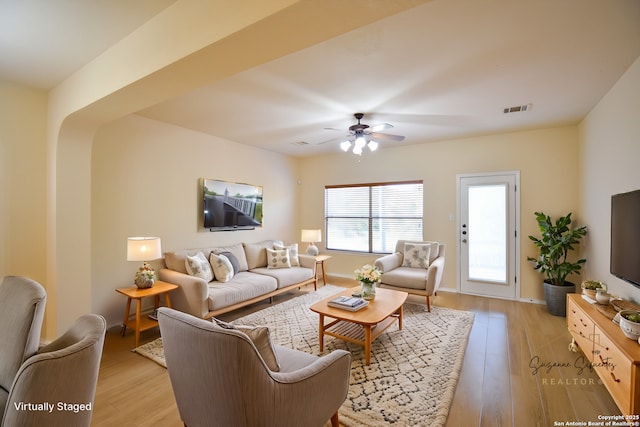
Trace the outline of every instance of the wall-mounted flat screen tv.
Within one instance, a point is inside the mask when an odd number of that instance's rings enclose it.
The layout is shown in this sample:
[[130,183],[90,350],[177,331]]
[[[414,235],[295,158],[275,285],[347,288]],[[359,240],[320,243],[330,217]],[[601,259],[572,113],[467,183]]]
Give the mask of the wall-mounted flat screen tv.
[[253,229],[262,226],[263,210],[263,190],[261,186],[210,179],[203,179],[203,226],[211,231],[221,231]]
[[611,238],[610,273],[640,288],[640,190],[613,195],[611,199]]

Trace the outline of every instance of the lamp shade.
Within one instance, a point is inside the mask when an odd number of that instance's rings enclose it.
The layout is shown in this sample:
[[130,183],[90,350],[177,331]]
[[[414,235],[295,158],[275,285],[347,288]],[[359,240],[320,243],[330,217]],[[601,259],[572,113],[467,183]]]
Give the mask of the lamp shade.
[[309,242],[314,243],[321,242],[321,230],[319,229],[303,229],[301,235],[301,241],[304,242]]
[[161,239],[158,237],[130,237],[127,241],[127,261],[148,261],[158,259],[162,257],[161,246]]

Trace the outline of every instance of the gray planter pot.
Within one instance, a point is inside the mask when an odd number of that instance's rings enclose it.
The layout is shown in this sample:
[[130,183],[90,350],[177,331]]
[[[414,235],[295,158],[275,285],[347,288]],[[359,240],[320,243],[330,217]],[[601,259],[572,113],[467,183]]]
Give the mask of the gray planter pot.
[[566,302],[567,294],[571,293],[575,293],[575,284],[568,282],[567,281],[565,286],[556,286],[544,280],[544,291],[547,308],[549,313],[553,315],[566,317]]

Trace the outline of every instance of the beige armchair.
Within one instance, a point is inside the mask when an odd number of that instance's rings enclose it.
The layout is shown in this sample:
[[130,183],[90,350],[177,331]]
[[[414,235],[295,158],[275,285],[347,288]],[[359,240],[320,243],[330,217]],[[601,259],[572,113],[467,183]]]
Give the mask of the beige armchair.
[[349,352],[337,350],[320,357],[273,344],[280,371],[271,370],[249,337],[238,330],[223,328],[211,322],[171,309],[163,307],[159,309],[158,315],[168,372],[182,421],[187,427],[213,426],[256,427],[321,426],[331,418],[332,426],[338,426],[338,410],[346,398],[349,385],[351,356]]
[[6,276],[0,286],[0,420],[2,420],[9,392],[18,371],[25,360],[37,352],[39,346],[41,330],[44,317],[46,294],[45,290],[39,283],[24,277]]
[[[403,291],[417,295],[425,296],[428,310],[430,312],[430,296],[435,295],[440,285],[444,270],[446,245],[435,242],[422,242],[399,240],[396,244],[395,252],[377,259],[374,264],[383,272],[381,279],[380,287],[394,289]],[[404,265],[405,257],[405,243],[423,245],[429,245],[429,261],[427,268]]]
[[[49,344],[39,349],[37,353],[26,360],[20,367],[9,391],[2,421],[2,427],[23,426],[46,426],[50,427],[89,426],[91,418],[98,375],[106,329],[105,319],[100,315],[88,314],[78,318],[65,334]],[[43,408],[24,406],[46,403],[51,405],[47,408]]]

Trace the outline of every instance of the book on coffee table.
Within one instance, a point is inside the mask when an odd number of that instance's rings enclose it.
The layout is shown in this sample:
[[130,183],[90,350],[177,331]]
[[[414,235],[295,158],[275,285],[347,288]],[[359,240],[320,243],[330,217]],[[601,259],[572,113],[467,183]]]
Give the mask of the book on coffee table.
[[327,305],[332,307],[346,310],[351,311],[357,311],[366,307],[369,303],[369,302],[361,298],[344,296],[340,296],[328,302]]

